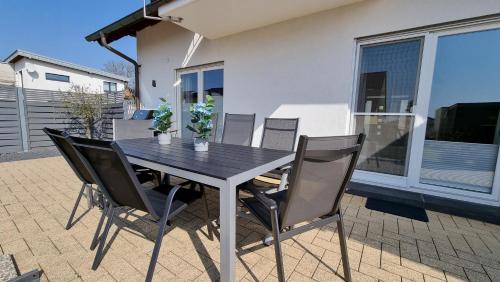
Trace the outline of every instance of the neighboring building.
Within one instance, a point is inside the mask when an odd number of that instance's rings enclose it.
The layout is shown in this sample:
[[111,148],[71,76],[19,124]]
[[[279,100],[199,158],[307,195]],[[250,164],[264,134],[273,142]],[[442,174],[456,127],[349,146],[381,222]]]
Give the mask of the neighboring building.
[[[443,123],[443,116],[435,117],[436,109],[459,104],[473,103],[478,106],[460,112],[468,116],[459,118],[465,120],[490,102],[500,102],[500,1],[480,0],[393,1],[389,0],[231,1],[221,0],[176,1],[158,0],[148,6],[148,14],[154,16],[182,18],[181,22],[158,21],[143,17],[141,9],[86,37],[88,41],[101,42],[101,33],[109,43],[129,35],[137,37],[137,47],[141,103],[148,108],[155,107],[160,97],[165,97],[175,106],[177,128],[185,128],[187,110],[190,104],[204,100],[204,94],[214,89],[221,102],[217,109],[221,113],[256,113],[257,117],[253,146],[259,146],[264,117],[300,117],[300,133],[312,136],[337,135],[365,132],[368,136],[353,181],[441,197],[491,205],[500,206],[500,163],[498,148],[499,132],[498,111],[487,117],[488,137],[474,136],[461,137],[456,131],[445,133],[456,137],[452,141],[426,137],[426,122]],[[488,140],[489,144],[471,142],[478,139]],[[481,130],[470,130],[468,134],[480,134]]]
[[0,62],[0,85],[14,85],[15,83],[15,73],[13,68],[11,64]]
[[102,93],[107,91],[112,92],[123,91],[128,82],[128,78],[100,70],[95,69],[36,54],[21,50],[16,50],[3,61],[9,64],[15,74],[16,86],[32,89],[37,89],[59,91],[67,91],[74,84],[86,87],[92,92]]

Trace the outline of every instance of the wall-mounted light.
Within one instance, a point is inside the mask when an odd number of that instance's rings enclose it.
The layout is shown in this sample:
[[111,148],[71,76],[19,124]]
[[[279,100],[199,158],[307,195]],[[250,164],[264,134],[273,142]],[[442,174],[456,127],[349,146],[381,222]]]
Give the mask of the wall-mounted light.
[[152,87],[156,87],[156,80],[152,80]]

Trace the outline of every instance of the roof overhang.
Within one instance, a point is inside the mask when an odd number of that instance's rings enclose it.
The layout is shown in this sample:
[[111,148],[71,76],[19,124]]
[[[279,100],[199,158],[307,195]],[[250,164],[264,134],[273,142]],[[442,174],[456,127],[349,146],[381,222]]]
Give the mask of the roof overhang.
[[[144,10],[141,6],[141,8],[130,14],[104,27],[85,37],[86,40],[90,42],[95,41],[99,42],[101,32],[105,35],[107,43],[110,43],[126,36],[131,36],[135,37],[137,31],[139,31],[145,28],[156,24],[160,22],[159,20],[144,18]],[[154,0],[146,6],[146,12],[148,16],[158,16],[158,7],[167,3],[174,1],[175,0]]]
[[165,3],[158,8],[158,13],[160,17],[179,17],[184,20],[177,24],[187,29],[200,34],[209,39],[214,39],[261,27],[327,10],[365,0],[250,0],[178,0]]
[[101,76],[118,80],[125,82],[129,81],[129,78],[119,75],[96,69],[68,62],[53,58],[48,57],[30,52],[22,50],[16,50],[8,56],[3,62],[5,63],[14,64],[20,60],[24,58],[43,62],[64,67],[67,68]]

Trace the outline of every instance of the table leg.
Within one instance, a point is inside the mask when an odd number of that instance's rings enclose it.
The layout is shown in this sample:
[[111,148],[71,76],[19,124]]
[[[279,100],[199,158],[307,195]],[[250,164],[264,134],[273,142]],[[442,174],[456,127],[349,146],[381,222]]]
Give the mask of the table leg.
[[236,189],[235,185],[231,185],[227,180],[225,186],[220,188],[220,228],[221,232],[220,237],[220,245],[221,243],[220,252],[221,262],[220,281],[225,282],[230,282],[235,281],[235,255],[236,221]]

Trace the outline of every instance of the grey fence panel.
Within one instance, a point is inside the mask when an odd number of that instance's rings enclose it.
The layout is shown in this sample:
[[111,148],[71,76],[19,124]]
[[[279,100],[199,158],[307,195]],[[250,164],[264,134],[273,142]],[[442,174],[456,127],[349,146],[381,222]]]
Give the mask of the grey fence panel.
[[[70,110],[64,102],[65,93],[56,91],[25,89],[24,92],[27,120],[29,149],[31,149],[54,146],[53,144],[42,130],[44,127],[48,127],[67,131],[72,134],[83,135],[85,130],[82,124],[71,116]],[[103,110],[103,118],[101,128],[102,131],[101,138],[111,140],[112,138],[112,118],[122,119],[124,114],[123,103],[123,93],[118,93],[114,94],[94,94],[95,95],[104,95],[105,107]]]
[[16,86],[11,85],[0,85],[0,153],[15,152],[22,151],[22,143],[19,110],[18,111],[19,104],[17,98]]

